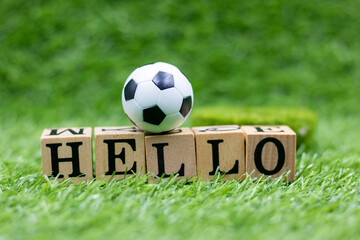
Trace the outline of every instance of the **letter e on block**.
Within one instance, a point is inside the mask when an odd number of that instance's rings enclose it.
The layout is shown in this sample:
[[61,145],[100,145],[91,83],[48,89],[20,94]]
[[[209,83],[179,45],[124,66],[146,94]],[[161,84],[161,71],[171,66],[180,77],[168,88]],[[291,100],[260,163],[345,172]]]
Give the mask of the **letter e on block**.
[[105,176],[100,180],[107,180],[111,178],[117,179],[125,177],[126,175],[139,174],[145,174],[145,153],[144,132],[136,127],[95,127],[95,161],[96,177]]
[[43,175],[54,177],[58,177],[59,180],[71,178],[74,183],[85,181],[93,177],[92,154],[92,129],[88,126],[83,128],[70,128],[48,129],[44,130],[41,137],[41,147],[42,161]]
[[211,179],[217,171],[221,174],[224,174],[224,180],[235,179],[243,179],[245,172],[245,159],[244,138],[244,134],[238,125],[226,125],[222,126],[195,127],[192,129],[195,135],[197,165],[198,177],[206,181]]
[[296,144],[296,133],[287,126],[242,126],[242,130],[244,131],[246,139],[246,169],[247,173],[252,174],[252,177],[270,176],[273,178],[281,176],[285,172],[291,171],[288,175],[287,181],[294,181],[295,179]]
[[[195,150],[194,133],[188,128],[178,128],[165,134],[154,134],[145,136],[146,153],[147,171],[159,177],[167,178],[171,176],[171,174],[178,175],[178,177],[183,177],[188,178],[196,176],[196,165]],[[148,181],[157,181],[158,177],[150,176]]]

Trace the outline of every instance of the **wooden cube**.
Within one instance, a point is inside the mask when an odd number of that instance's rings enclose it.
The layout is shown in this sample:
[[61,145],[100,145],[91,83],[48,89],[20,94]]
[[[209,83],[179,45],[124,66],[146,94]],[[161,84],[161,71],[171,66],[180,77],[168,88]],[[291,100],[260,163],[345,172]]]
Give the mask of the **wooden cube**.
[[95,161],[96,177],[101,177],[101,180],[107,180],[111,178],[117,179],[122,178],[128,175],[140,173],[144,175],[146,171],[145,166],[145,155],[144,132],[136,127],[120,127],[95,127]]
[[43,175],[54,177],[58,177],[58,180],[72,178],[73,183],[76,183],[87,180],[93,177],[92,152],[92,129],[88,126],[83,128],[70,128],[48,129],[44,130],[41,137],[41,149],[42,161]]
[[198,177],[204,180],[209,180],[214,176],[217,170],[220,174],[224,174],[224,180],[235,179],[243,179],[245,176],[245,159],[244,138],[244,134],[238,125],[226,125],[224,126],[219,126],[197,127],[192,128],[195,135],[197,167]]
[[296,144],[296,133],[287,126],[242,126],[242,130],[244,131],[246,139],[246,171],[254,177],[259,177],[263,175],[274,177],[278,177],[284,173],[290,171],[287,180],[290,181],[294,181],[295,179]]
[[189,178],[196,175],[196,165],[195,150],[194,133],[188,128],[179,128],[165,134],[154,134],[145,136],[147,171],[157,176],[157,177],[150,176],[149,181],[157,181],[158,177],[169,178],[172,174],[178,174],[178,177],[182,177]]

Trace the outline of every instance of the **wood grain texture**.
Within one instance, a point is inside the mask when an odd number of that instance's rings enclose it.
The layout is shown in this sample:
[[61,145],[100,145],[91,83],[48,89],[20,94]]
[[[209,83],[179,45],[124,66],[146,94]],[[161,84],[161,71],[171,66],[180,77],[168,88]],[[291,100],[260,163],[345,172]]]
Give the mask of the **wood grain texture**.
[[122,178],[128,175],[135,174],[140,174],[144,175],[146,171],[145,166],[145,143],[144,138],[145,136],[143,131],[135,127],[126,127],[123,126],[119,127],[96,127],[94,133],[95,131],[95,167],[96,177],[101,178],[101,180],[107,180],[111,178],[116,179]]
[[149,177],[149,181],[156,181],[159,179],[153,175],[160,177],[167,178],[172,174],[179,174],[179,177],[189,178],[195,176],[196,176],[196,165],[195,150],[194,133],[188,128],[179,128],[165,134],[151,135],[145,135],[146,155],[147,171],[153,174]]
[[195,135],[197,167],[198,177],[205,181],[211,179],[215,175],[216,169],[222,174],[224,174],[224,180],[235,179],[244,179],[245,169],[245,163],[244,134],[238,125],[225,125],[221,126],[216,126],[196,127],[192,128]]
[[273,178],[281,176],[285,172],[291,171],[290,172],[287,179],[289,181],[295,181],[296,146],[296,133],[287,126],[243,126],[241,127],[245,134],[246,142],[246,172],[250,174],[252,173],[252,177],[270,176]]
[[71,128],[49,129],[44,130],[41,136],[41,145],[42,167],[43,175],[56,177],[58,175],[58,181],[65,179],[71,178],[74,183],[85,181],[93,177],[92,146],[92,129],[88,126],[83,128]]
[[96,177],[101,178],[101,180],[107,180],[111,178],[116,179],[122,178],[128,175],[135,174],[140,174],[144,175],[146,171],[145,166],[145,153],[144,132],[136,127],[126,127],[123,126],[119,127],[95,127],[95,161]]

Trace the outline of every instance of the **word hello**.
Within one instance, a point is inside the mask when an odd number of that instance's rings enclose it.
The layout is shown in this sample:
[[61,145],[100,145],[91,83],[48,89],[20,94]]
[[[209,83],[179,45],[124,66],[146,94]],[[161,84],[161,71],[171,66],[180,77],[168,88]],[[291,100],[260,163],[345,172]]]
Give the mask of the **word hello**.
[[[243,179],[246,172],[254,177],[268,176],[278,177],[287,172],[287,181],[295,181],[296,135],[288,126],[245,126],[229,125],[224,126],[195,127],[191,128],[179,128],[165,134],[148,134],[134,127],[98,127],[94,128],[95,142],[95,176],[100,179],[105,180],[112,178],[121,178],[130,174],[149,174],[149,181],[157,181],[160,177],[167,178],[174,174],[186,178],[196,177],[205,180],[209,180],[218,172],[225,175],[223,180],[234,179]],[[88,127],[78,128],[45,129],[41,137],[41,146],[43,174],[47,176],[56,177],[60,180],[66,178],[72,178],[73,182],[85,181],[93,177],[92,140],[92,129]]]

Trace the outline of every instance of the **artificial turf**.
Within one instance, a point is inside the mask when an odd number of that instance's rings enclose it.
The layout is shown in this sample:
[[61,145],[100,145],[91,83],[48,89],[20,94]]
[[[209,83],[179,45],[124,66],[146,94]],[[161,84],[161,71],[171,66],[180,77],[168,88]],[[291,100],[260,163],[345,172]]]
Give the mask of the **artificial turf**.
[[[360,41],[359,1],[248,1],[240,2],[231,0],[213,1],[19,1],[2,0],[0,7],[0,239],[123,239],[223,239],[227,238],[262,239],[358,239],[360,235],[360,131],[358,125],[360,113],[358,92],[360,88]],[[156,184],[147,184],[145,177],[133,177],[115,182],[105,183],[97,181],[76,185],[48,180],[41,175],[40,136],[43,129],[53,127],[130,125],[121,108],[120,94],[123,82],[134,68],[156,60],[173,63],[183,71],[193,84],[195,99],[194,107],[209,105],[238,105],[244,107],[294,107],[309,108],[317,114],[318,122],[312,141],[298,149],[296,181],[290,184],[279,181],[252,181],[249,177],[243,182],[214,180],[207,182],[162,181]]]

